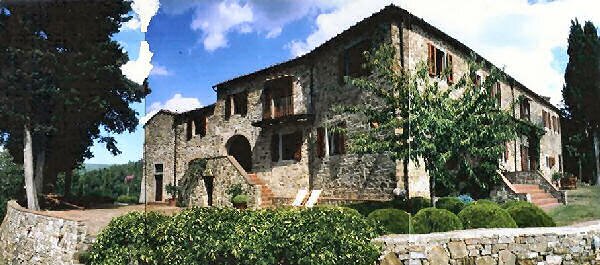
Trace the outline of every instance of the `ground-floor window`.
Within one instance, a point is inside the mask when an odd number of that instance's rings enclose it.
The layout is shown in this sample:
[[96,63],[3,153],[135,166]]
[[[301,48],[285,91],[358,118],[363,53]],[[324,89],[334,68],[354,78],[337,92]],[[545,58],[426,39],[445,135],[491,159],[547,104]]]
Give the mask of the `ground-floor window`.
[[302,156],[301,151],[303,140],[303,136],[302,131],[294,131],[296,132],[286,134],[282,133],[277,133],[273,134],[271,144],[271,151],[272,161],[275,162],[287,160],[293,160],[300,161]]
[[[344,154],[346,153],[346,138],[344,133],[334,128],[330,128],[319,127],[317,130],[317,149],[318,157],[324,157],[326,154],[330,156]],[[343,125],[340,125],[340,128],[343,128]]]

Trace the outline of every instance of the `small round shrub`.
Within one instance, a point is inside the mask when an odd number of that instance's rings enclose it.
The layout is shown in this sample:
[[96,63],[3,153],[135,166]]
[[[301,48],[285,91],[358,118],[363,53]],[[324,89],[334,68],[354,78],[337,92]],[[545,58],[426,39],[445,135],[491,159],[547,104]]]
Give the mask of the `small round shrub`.
[[409,232],[409,214],[403,210],[395,209],[380,209],[376,210],[369,214],[367,218],[372,221],[377,223],[383,229],[385,233],[401,234],[405,234]]
[[443,232],[455,230],[459,230],[463,228],[461,221],[455,214],[445,209],[439,209],[431,207],[420,210],[412,219],[413,228],[413,232],[421,234],[436,232]]
[[515,206],[522,205],[532,205],[532,204],[526,201],[512,200],[511,200],[504,202],[501,206],[502,208],[507,209]]
[[404,209],[408,212],[412,214],[416,214],[419,210],[430,207],[432,206],[431,201],[430,199],[421,197],[414,197],[410,198],[406,201],[406,205]]
[[524,202],[512,203],[506,209],[515,221],[518,227],[552,227],[556,226],[556,225],[552,218],[547,214],[540,208],[528,202]]
[[498,205],[492,202],[479,202],[479,201],[465,207],[458,215],[465,229],[478,228],[516,228],[517,226],[515,222],[509,213]]
[[125,195],[121,195],[117,197],[117,202],[131,204],[137,204],[139,200],[138,199],[136,196]]
[[234,205],[248,204],[249,198],[247,195],[240,194],[235,196],[234,196],[231,201]]
[[491,200],[487,199],[480,199],[472,203],[479,204],[489,204],[493,205],[498,206],[500,207],[501,206],[497,203]]
[[441,199],[440,197],[436,203],[436,208],[441,209],[445,209],[452,212],[452,213],[457,214],[465,207],[465,203],[458,198],[456,197],[442,197]]

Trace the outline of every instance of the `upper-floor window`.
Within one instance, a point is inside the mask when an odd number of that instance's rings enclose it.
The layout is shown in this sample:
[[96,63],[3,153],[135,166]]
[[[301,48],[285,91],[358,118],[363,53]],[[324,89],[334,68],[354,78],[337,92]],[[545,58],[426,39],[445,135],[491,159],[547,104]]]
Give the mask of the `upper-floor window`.
[[449,83],[453,83],[453,59],[452,55],[436,47],[432,43],[428,43],[428,72],[431,77],[441,77],[444,72],[447,68],[448,73],[447,80]]
[[339,63],[339,79],[340,83],[344,83],[344,77],[347,76],[355,78],[370,75],[370,70],[365,65],[367,62],[363,52],[371,50],[372,44],[370,39],[365,39],[347,48],[340,54]]
[[[344,154],[346,153],[346,141],[345,134],[342,132],[330,129],[319,127],[317,130],[317,155],[321,158],[325,156],[326,154],[330,156]],[[339,126],[343,129],[344,124]]]
[[268,119],[284,117],[294,114],[293,103],[293,92],[294,76],[285,76],[279,78],[266,81],[263,93],[263,119]]
[[192,120],[188,120],[186,123],[186,140],[191,140],[193,135],[193,122]]
[[235,94],[227,95],[225,105],[226,103],[225,110],[225,118],[227,119],[233,114],[238,114],[244,117],[247,113],[247,92],[244,92],[246,91]]
[[501,106],[501,86],[500,82],[497,82],[491,89],[490,93],[492,98],[496,99],[495,100],[496,105],[499,109]]
[[287,160],[291,160],[300,161],[302,156],[301,153],[303,139],[302,131],[297,131],[287,134],[277,133],[273,134],[271,144],[271,157],[273,162],[283,161]]
[[530,121],[530,100],[526,98],[525,98],[521,101],[520,106],[520,118],[525,120]]
[[560,133],[560,128],[559,119],[557,116],[553,116],[550,112],[543,110],[542,111],[542,120],[545,128],[547,128],[551,131],[553,131],[557,133]]
[[194,127],[195,125],[194,133],[195,135],[199,135],[202,137],[206,136],[207,128],[207,117],[205,116],[199,116],[201,117],[196,117],[194,120]]
[[162,176],[163,172],[163,164],[154,164],[154,170],[155,174],[161,174]]

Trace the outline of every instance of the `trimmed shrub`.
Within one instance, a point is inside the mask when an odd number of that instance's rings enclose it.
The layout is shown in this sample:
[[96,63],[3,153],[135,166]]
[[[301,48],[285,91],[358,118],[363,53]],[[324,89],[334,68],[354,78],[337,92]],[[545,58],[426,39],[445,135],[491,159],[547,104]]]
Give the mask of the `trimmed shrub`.
[[510,200],[505,202],[501,205],[502,208],[507,209],[515,206],[524,205],[534,205],[526,201],[512,200]]
[[491,200],[487,199],[480,199],[472,203],[479,204],[489,204],[494,205],[499,207],[501,206],[497,203]]
[[140,201],[139,200],[136,196],[126,195],[121,195],[117,197],[117,202],[131,204],[136,204]]
[[465,207],[465,203],[458,198],[456,197],[442,197],[441,199],[440,197],[436,203],[436,208],[441,209],[445,209],[455,214],[457,214]]
[[[151,213],[147,216],[160,216],[160,218],[142,218],[145,214],[138,213],[130,214],[114,219],[105,230],[100,233],[90,256],[90,264],[241,264],[295,264],[299,265],[318,264],[332,265],[339,264],[373,264],[379,256],[380,248],[370,241],[377,236],[377,231],[368,220],[355,212],[335,207],[327,207],[308,209],[296,209],[245,211],[228,208],[211,208],[186,209],[170,218]],[[308,250],[312,255],[306,255]]]
[[409,232],[409,214],[403,210],[395,209],[379,209],[374,211],[368,215],[368,219],[374,222],[384,230],[383,232],[387,234],[387,233],[400,234],[405,234]]
[[239,194],[232,198],[231,201],[234,205],[247,204],[249,200],[249,197],[247,195]]
[[411,214],[415,214],[422,209],[431,207],[432,205],[431,200],[427,198],[419,197],[414,197],[407,200],[405,207],[402,208],[404,209]]
[[522,201],[518,202],[509,202],[506,209],[511,216],[515,221],[518,227],[552,227],[556,226],[556,225],[552,218],[547,214],[543,210],[537,206],[528,202]]
[[516,228],[517,226],[510,214],[495,203],[485,200],[481,202],[480,200],[465,207],[458,215],[465,229],[476,228]]
[[361,214],[366,217],[367,216],[374,211],[380,209],[387,209],[391,208],[398,209],[406,209],[407,202],[402,199],[395,199],[390,201],[369,201],[345,205],[345,207],[351,208],[357,210]]
[[412,219],[413,228],[413,232],[421,234],[436,232],[443,232],[455,230],[459,230],[463,227],[460,219],[453,213],[445,209],[439,209],[431,207],[420,210]]

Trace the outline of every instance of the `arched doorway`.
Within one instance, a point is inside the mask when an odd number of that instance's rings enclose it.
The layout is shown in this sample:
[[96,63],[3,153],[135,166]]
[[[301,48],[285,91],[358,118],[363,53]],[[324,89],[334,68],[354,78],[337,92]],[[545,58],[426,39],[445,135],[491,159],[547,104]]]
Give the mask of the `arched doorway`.
[[246,137],[239,135],[235,135],[230,138],[227,142],[226,146],[228,155],[233,156],[244,169],[249,173],[252,169],[252,153],[250,144]]

